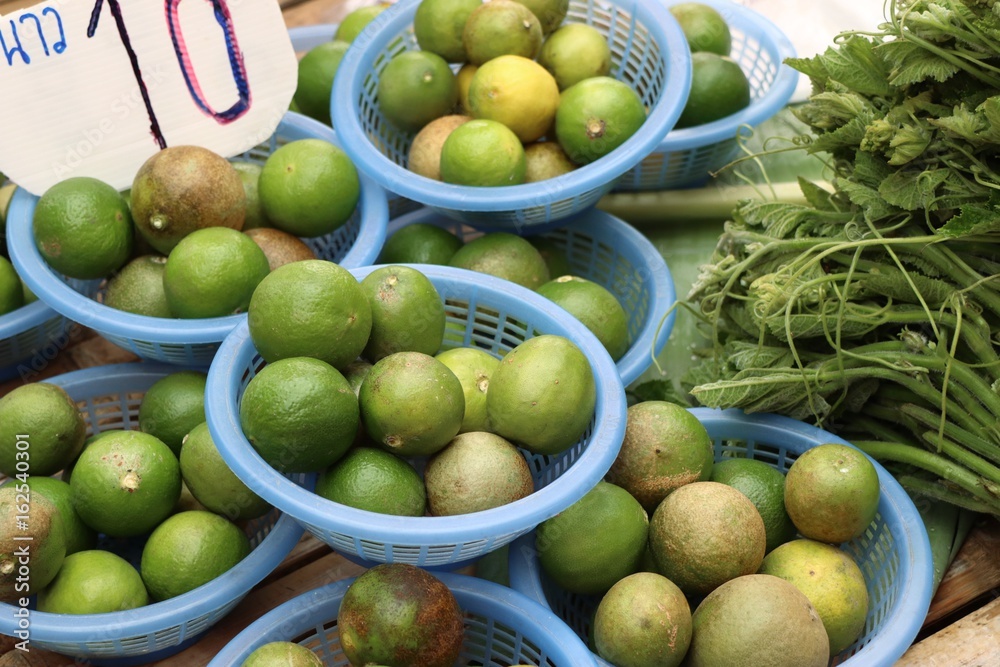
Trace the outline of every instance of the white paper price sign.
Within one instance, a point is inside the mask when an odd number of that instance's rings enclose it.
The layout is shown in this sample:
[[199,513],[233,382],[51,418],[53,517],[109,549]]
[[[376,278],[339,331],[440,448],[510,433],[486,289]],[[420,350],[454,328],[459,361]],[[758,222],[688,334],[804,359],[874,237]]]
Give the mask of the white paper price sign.
[[24,189],[39,195],[52,185],[71,176],[93,176],[121,189],[128,188],[140,164],[162,147],[186,144],[202,145],[228,158],[251,148],[273,134],[296,89],[296,59],[277,0],[55,0],[0,17],[0,87],[6,104],[0,106],[0,170]]

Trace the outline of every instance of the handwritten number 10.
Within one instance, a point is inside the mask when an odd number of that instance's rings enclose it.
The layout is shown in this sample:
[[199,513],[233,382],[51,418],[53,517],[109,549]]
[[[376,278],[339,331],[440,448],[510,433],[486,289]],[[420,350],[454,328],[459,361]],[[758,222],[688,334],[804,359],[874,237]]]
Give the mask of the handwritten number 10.
[[[165,11],[172,43],[188,89],[194,102],[201,110],[221,124],[229,123],[239,118],[249,110],[251,99],[245,67],[232,24],[232,18],[225,0],[207,0],[212,3],[215,17],[223,31],[229,62],[238,93],[238,100],[226,110],[218,111],[211,107],[204,96],[184,41],[178,10],[181,0],[165,0]],[[151,133],[161,149],[167,146],[151,103],[146,85],[122,15],[119,0],[106,0],[132,67],[150,122]],[[97,0],[88,25],[87,36],[91,38],[95,34],[100,14],[105,0]]]

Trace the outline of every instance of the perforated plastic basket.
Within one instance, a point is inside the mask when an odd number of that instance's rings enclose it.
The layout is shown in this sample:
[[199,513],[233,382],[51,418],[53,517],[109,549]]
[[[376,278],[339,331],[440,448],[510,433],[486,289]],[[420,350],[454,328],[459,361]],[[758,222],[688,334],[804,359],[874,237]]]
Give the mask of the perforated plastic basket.
[[[831,660],[831,665],[871,667],[892,665],[904,653],[919,631],[930,605],[933,568],[929,542],[924,525],[912,501],[896,480],[877,462],[872,460],[879,477],[881,492],[876,518],[862,536],[840,546],[858,563],[865,577],[870,600],[868,616],[861,636],[853,645]],[[797,457],[809,448],[826,443],[851,444],[835,435],[791,418],[768,414],[745,414],[741,411],[697,408],[690,410],[706,428],[714,443],[716,461],[731,457],[746,457],[763,461],[785,472]],[[554,585],[539,568],[533,533],[517,541],[510,550],[510,581],[513,588],[550,607],[583,637],[589,636],[592,613],[601,598],[571,594]],[[598,658],[598,665],[606,667],[610,664]]]
[[343,59],[334,86],[331,109],[334,126],[340,128],[345,149],[358,165],[388,190],[437,209],[455,219],[483,229],[529,230],[555,226],[564,218],[592,206],[613,187],[618,178],[654,150],[678,118],[690,88],[690,54],[679,26],[662,4],[648,0],[570,0],[567,22],[590,24],[607,37],[612,54],[612,76],[632,84],[650,111],[644,124],[627,142],[601,159],[559,177],[536,183],[501,187],[474,187],[446,184],[406,170],[406,156],[413,136],[397,130],[383,118],[376,99],[379,75],[393,55],[418,48],[411,26],[419,0],[402,0],[376,17],[357,37]]
[[[243,561],[213,581],[177,597],[131,610],[103,614],[67,615],[30,611],[28,632],[30,647],[45,649],[88,660],[90,664],[115,666],[147,664],[174,654],[190,645],[231,610],[252,588],[280,564],[304,533],[300,525],[276,509],[244,525],[253,549]],[[179,368],[165,364],[135,363],[103,366],[64,374],[45,381],[62,386],[80,406],[90,434],[113,429],[138,429],[138,409],[143,396],[152,384]],[[142,539],[106,540],[101,537],[101,548],[109,548],[138,566]],[[0,633],[16,637],[18,626],[15,605],[0,603]]]
[[[732,42],[730,57],[740,65],[750,83],[751,101],[748,107],[733,115],[698,126],[672,129],[656,149],[626,173],[616,186],[616,191],[661,190],[695,185],[708,179],[710,172],[721,168],[738,156],[739,148],[737,137],[749,135],[752,128],[776,114],[788,101],[795,89],[798,73],[782,61],[795,55],[794,48],[786,35],[770,21],[752,9],[727,0],[698,0],[719,11],[730,27]],[[665,0],[664,5],[670,7],[688,0]]]
[[62,349],[68,345],[73,323],[41,301],[36,301],[0,317],[0,381],[5,381],[19,376],[28,378],[40,370]]
[[[446,347],[477,346],[499,356],[539,333],[563,335],[572,341],[587,355],[597,383],[595,416],[581,441],[555,457],[525,453],[535,484],[534,494],[501,507],[466,515],[435,517],[397,517],[355,509],[322,498],[311,492],[316,476],[310,475],[305,483],[292,481],[266,464],[243,435],[238,406],[246,385],[264,364],[253,345],[246,322],[240,324],[224,342],[209,371],[206,406],[210,431],[228,465],[251,489],[299,521],[318,538],[352,560],[375,562],[404,562],[419,566],[455,569],[506,544],[576,501],[604,476],[617,455],[624,433],[626,409],[625,392],[613,361],[594,335],[566,312],[530,290],[494,277],[461,269],[415,264],[433,283],[444,302],[447,316]],[[350,271],[360,280],[377,267],[367,267]]]
[[[293,27],[288,30],[294,48],[300,56],[309,50],[321,44],[332,41],[339,24],[332,23]],[[422,207],[418,203],[387,190],[386,192],[389,219],[391,220]]]
[[[94,330],[116,344],[144,358],[184,365],[208,366],[222,340],[237,323],[246,319],[245,314],[203,319],[170,319],[141,316],[108,307],[90,297],[101,293],[100,281],[66,282],[47,264],[35,246],[32,229],[32,219],[38,198],[23,190],[18,190],[11,202],[7,223],[8,243],[12,262],[28,286],[49,306],[70,319]],[[361,196],[356,210],[345,225],[326,236],[303,240],[322,258],[334,261],[348,268],[370,264],[377,256],[384,242],[388,214],[384,190],[360,172]],[[259,163],[280,146],[297,139],[318,138],[340,145],[337,137],[331,128],[299,114],[289,113],[282,120],[275,134],[266,142],[246,153],[243,158]]]
[[[645,236],[623,221],[599,209],[591,209],[573,217],[567,226],[540,234],[564,250],[574,275],[596,282],[609,289],[620,301],[628,317],[629,349],[616,364],[625,387],[640,377],[650,365],[654,356],[660,353],[668,340],[676,316],[672,310],[664,321],[664,316],[677,299],[672,277],[662,256]],[[426,208],[392,221],[387,230],[387,239],[400,229],[414,223],[434,224],[449,230],[466,242],[483,234],[479,231]]]
[[[575,634],[548,609],[510,589],[491,582],[460,574],[438,573],[438,577],[450,588],[465,616],[465,639],[457,665],[482,665],[486,667],[498,667],[521,663],[544,667],[592,667],[596,664],[591,654]],[[337,621],[341,600],[354,578],[333,583],[303,594],[270,611],[239,634],[209,663],[209,667],[240,667],[253,650],[264,644],[276,641],[294,641],[312,650],[327,667],[351,667],[340,644]]]

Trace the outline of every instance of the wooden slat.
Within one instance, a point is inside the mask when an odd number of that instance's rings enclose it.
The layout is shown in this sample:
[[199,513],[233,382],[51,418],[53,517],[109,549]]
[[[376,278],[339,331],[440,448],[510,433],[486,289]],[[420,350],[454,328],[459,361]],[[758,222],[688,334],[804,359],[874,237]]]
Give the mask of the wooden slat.
[[910,648],[895,667],[995,667],[1000,664],[1000,598],[995,598],[985,606]]

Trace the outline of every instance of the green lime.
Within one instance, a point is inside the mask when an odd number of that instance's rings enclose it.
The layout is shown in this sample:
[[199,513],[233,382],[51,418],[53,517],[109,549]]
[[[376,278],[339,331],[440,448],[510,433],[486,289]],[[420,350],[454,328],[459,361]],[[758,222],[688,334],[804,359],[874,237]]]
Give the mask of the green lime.
[[747,107],[751,99],[749,81],[737,62],[726,56],[721,56],[708,52],[697,52],[692,54],[692,80],[690,92],[682,112],[675,126],[677,128],[691,127],[715,121],[731,115]]
[[169,447],[177,456],[180,452],[184,437],[196,426],[205,421],[205,402],[204,397],[207,379],[207,375],[204,371],[184,370],[171,373],[156,381],[147,391],[141,400],[138,415],[139,429],[157,438]]
[[687,2],[670,6],[670,12],[677,21],[685,35],[691,52],[711,52],[721,56],[730,56],[731,44],[731,34],[728,24],[719,12],[711,6],[695,2]]
[[481,64],[470,81],[468,97],[471,114],[474,118],[498,121],[513,131],[522,143],[529,143],[537,140],[550,131],[560,103],[560,94],[556,81],[546,69],[531,59],[516,55],[501,55]]
[[770,552],[778,546],[793,539],[796,533],[795,527],[785,509],[784,499],[785,477],[779,470],[761,461],[750,459],[725,459],[714,464],[710,480],[732,486],[746,495],[757,508],[764,522],[766,535],[766,551]]
[[526,160],[523,147],[516,134],[500,122],[482,119],[465,123],[451,132],[442,147],[440,163],[441,177],[444,182],[453,184],[480,187],[488,187],[524,184],[526,173]]
[[167,258],[157,255],[145,255],[133,259],[109,280],[104,295],[104,304],[112,308],[135,314],[152,317],[169,318],[173,317],[165,292],[163,281]]
[[125,264],[131,255],[133,244],[133,227],[128,205],[119,193],[110,185],[93,177],[72,177],[50,187],[38,200],[33,217],[33,229],[34,239],[39,251],[48,264],[56,271],[72,278],[93,279],[105,277]]
[[339,64],[350,45],[348,41],[336,40],[322,43],[312,48],[299,60],[297,86],[294,97],[301,113],[311,117],[327,125],[331,124],[330,108],[333,83]]
[[214,513],[199,511],[190,511],[172,515],[155,528],[147,540],[142,552],[139,572],[151,598],[158,601],[176,597],[207,583],[233,568],[250,553],[250,544],[246,534],[232,522]]
[[618,299],[606,288],[598,283],[574,276],[561,276],[538,287],[537,292],[556,303],[583,323],[601,342],[615,361],[619,360],[629,348],[628,316]]
[[414,223],[403,227],[389,237],[381,250],[377,263],[386,264],[416,263],[446,265],[454,254],[463,245],[461,240],[452,232],[439,226],[427,223]]
[[17,473],[45,476],[52,475],[70,464],[82,450],[86,435],[86,424],[76,404],[60,386],[44,382],[38,382],[18,386],[0,398],[0,473],[13,478]]
[[271,226],[259,197],[259,179],[263,168],[261,164],[253,162],[238,160],[233,160],[232,165],[237,172],[243,184],[246,201],[245,216],[243,231],[247,231],[258,228],[267,228]]
[[142,607],[148,603],[148,595],[139,572],[126,560],[108,551],[94,549],[78,552],[67,556],[55,578],[38,596],[38,610],[45,613],[62,614],[94,614],[109,613]]
[[598,76],[607,76],[611,70],[611,55],[608,38],[592,26],[581,23],[570,23],[558,29],[547,38],[541,50],[538,60],[539,64],[552,74],[560,91],[564,90],[585,79]]
[[462,63],[468,60],[462,37],[464,28],[471,13],[482,4],[482,0],[422,0],[418,6],[414,15],[413,26],[414,34],[422,50],[434,53],[451,63]]
[[481,349],[469,347],[458,347],[437,353],[436,358],[447,366],[458,378],[462,385],[465,398],[465,410],[460,433],[475,431],[488,431],[486,400],[490,378],[500,364],[499,359]]
[[316,494],[329,500],[358,509],[390,515],[415,517],[424,515],[426,506],[426,495],[424,481],[409,463],[389,452],[369,447],[358,447],[353,449],[318,478],[315,488]]
[[340,23],[334,35],[334,40],[338,41],[352,42],[363,29],[384,10],[389,6],[383,2],[378,4],[368,5],[359,7],[347,13],[347,14]]
[[250,443],[266,462],[281,472],[318,472],[337,461],[353,443],[359,424],[358,399],[344,376],[328,363],[314,358],[299,357],[281,359],[265,366],[247,385],[240,404],[240,418],[243,431]]
[[436,118],[449,114],[454,108],[458,100],[458,89],[455,75],[443,58],[430,51],[403,51],[391,59],[379,76],[377,95],[379,110],[389,122],[405,132],[414,133]]
[[556,115],[555,132],[558,142],[572,161],[580,165],[588,164],[611,152],[623,144],[640,129],[646,118],[646,109],[640,97],[629,85],[610,77],[592,77],[579,82],[563,91]]
[[34,475],[30,475],[26,482],[31,493],[43,496],[49,500],[56,506],[63,524],[66,541],[66,555],[95,548],[97,540],[97,533],[83,522],[73,507],[71,486],[66,482],[53,477]]
[[647,514],[639,503],[621,487],[602,481],[581,498],[556,516],[541,522],[536,531],[536,547],[542,569],[556,584],[568,591],[588,595],[604,593],[621,579],[637,571],[645,549],[649,524]]
[[306,647],[292,642],[280,641],[265,643],[253,651],[242,664],[241,667],[323,667],[323,663],[319,657]]
[[21,282],[11,263],[5,257],[0,257],[0,316],[9,313],[25,305],[24,293]]
[[500,56],[507,55],[516,55],[533,60],[538,54],[542,45],[543,33],[539,19],[524,4],[510,0],[491,0],[483,3],[471,12],[463,29],[463,41],[469,62],[480,65]]
[[148,434],[137,431],[110,431],[108,435],[94,441],[84,449],[74,467],[70,482],[73,505],[82,520],[95,531],[116,537],[126,537],[142,535],[150,531],[171,513],[180,495],[181,479],[178,461],[174,454],[163,442]]
[[[578,165],[571,161],[559,144],[554,141],[545,141],[530,144],[525,146],[526,166],[526,175],[525,182],[529,183],[538,182],[564,175],[576,169]],[[563,273],[552,275],[565,275]]]
[[571,275],[574,271],[570,264],[566,251],[565,246],[554,240],[543,236],[525,237],[539,252],[548,266],[550,278],[556,278],[566,275]]
[[360,179],[353,163],[343,150],[328,141],[317,139],[301,139],[287,144],[279,148],[267,158],[258,181],[259,197],[272,226],[299,237],[317,237],[331,233],[345,224],[355,211],[360,197]]
[[179,458],[180,470],[184,482],[193,497],[206,509],[221,515],[233,521],[242,521],[257,518],[267,513],[271,508],[270,504],[248,488],[232,471],[224,461],[210,434],[207,423],[203,422],[192,429],[183,440]]
[[478,66],[471,63],[465,63],[456,74],[456,82],[458,86],[459,94],[459,100],[458,109],[459,113],[466,115],[471,115],[471,109],[469,101],[469,91],[472,79],[478,70]]
[[0,600],[15,602],[44,588],[56,575],[64,560],[66,552],[66,540],[64,524],[59,517],[59,510],[54,503],[43,495],[27,493],[23,483],[18,482],[0,486]]
[[288,357],[309,356],[321,359],[337,368],[342,368],[357,359],[367,342],[372,326],[371,307],[357,279],[347,270],[334,263],[322,260],[306,260],[285,265],[272,272],[263,280],[254,293],[248,312],[249,331],[255,347],[267,363]]
[[245,312],[255,288],[270,271],[267,258],[259,246],[243,233],[226,227],[208,227],[188,234],[171,251],[164,268],[163,287],[170,309],[177,317],[194,319],[218,317]]
[[462,268],[495,276],[534,290],[549,280],[548,268],[539,252],[525,238],[506,232],[490,232],[467,243],[455,253],[449,263],[453,267]]
[[445,315],[443,301],[432,282],[423,273],[409,266],[392,265],[377,269],[366,276],[361,282],[362,289],[367,295],[372,311],[372,325],[371,334],[362,355],[372,363],[395,352],[412,351],[433,355],[440,349],[444,335]]
[[441,153],[444,143],[453,130],[470,120],[468,116],[451,114],[437,118],[426,125],[418,132],[411,143],[407,156],[407,169],[427,178],[441,181],[440,163]]

